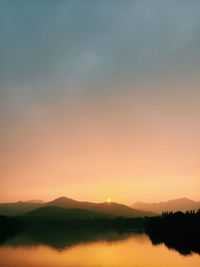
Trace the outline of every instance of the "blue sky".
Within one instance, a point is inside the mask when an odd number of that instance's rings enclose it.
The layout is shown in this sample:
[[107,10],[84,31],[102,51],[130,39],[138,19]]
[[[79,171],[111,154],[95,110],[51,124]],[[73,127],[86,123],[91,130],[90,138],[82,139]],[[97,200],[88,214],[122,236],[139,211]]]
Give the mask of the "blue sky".
[[185,74],[193,76],[199,74],[199,62],[200,58],[199,51],[200,34],[199,1],[90,1],[50,1],[30,1],[1,1],[1,29],[0,34],[1,40],[0,49],[1,69],[0,74],[2,86],[27,87],[47,87],[52,84],[60,86],[64,85],[67,90],[73,87],[87,90],[88,86],[92,90],[97,87],[101,90],[106,85],[119,80],[132,85],[139,83],[147,83],[161,79],[176,79],[176,74],[186,79]]

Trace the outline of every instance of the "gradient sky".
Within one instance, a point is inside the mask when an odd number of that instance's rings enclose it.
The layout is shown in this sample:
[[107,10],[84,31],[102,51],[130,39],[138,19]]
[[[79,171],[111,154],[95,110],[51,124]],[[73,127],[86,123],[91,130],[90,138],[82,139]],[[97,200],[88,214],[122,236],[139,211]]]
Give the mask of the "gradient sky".
[[0,0],[0,180],[0,202],[6,202],[19,200],[38,199],[48,200],[63,195],[80,200],[102,202],[108,197],[115,201],[129,204],[136,201],[161,201],[185,196],[196,200],[200,199],[200,18],[200,1],[172,0],[131,1],[127,0],[70,0]]

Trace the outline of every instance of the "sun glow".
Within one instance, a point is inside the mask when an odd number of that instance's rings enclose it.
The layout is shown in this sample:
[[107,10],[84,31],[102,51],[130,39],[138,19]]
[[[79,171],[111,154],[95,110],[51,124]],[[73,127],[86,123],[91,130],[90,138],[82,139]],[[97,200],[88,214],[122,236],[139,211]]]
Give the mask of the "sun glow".
[[111,199],[109,198],[107,198],[106,202],[109,203],[111,203]]

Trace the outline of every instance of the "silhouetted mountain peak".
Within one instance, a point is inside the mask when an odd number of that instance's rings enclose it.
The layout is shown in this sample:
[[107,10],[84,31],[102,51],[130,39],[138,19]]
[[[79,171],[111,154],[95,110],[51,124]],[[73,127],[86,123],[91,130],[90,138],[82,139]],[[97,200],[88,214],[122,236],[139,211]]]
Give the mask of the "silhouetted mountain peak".
[[48,206],[58,206],[66,208],[68,208],[68,206],[71,207],[73,207],[77,205],[78,201],[74,200],[70,198],[64,197],[66,196],[62,196],[58,198],[57,198],[52,201],[48,202],[43,205]]
[[194,202],[194,201],[186,197],[181,197],[183,198],[176,199],[173,201],[177,200],[178,202],[178,200],[181,201]]
[[59,202],[72,201],[76,201],[70,198],[64,197],[66,196],[62,196],[60,197],[59,197],[53,200],[55,202]]
[[108,203],[108,202],[97,203],[82,201],[78,201],[62,196],[50,202],[44,204],[44,206],[55,206],[64,208],[69,209],[76,208],[89,210],[95,212],[101,213],[114,216],[135,217],[151,216],[155,215],[154,213],[150,212],[151,213],[146,212],[138,211],[140,210],[133,209],[125,205],[113,202]]

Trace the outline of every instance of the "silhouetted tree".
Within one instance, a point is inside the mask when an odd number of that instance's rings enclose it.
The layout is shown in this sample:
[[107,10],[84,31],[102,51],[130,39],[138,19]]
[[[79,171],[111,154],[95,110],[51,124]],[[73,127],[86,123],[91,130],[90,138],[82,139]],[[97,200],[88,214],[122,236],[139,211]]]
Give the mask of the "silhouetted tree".
[[146,222],[146,231],[152,240],[153,244],[165,243],[168,247],[175,248],[183,254],[190,254],[191,252],[195,252],[200,253],[200,209],[196,212],[192,210],[193,211],[188,211],[184,213],[179,211],[174,213],[172,212],[164,212],[161,216],[148,218]]

